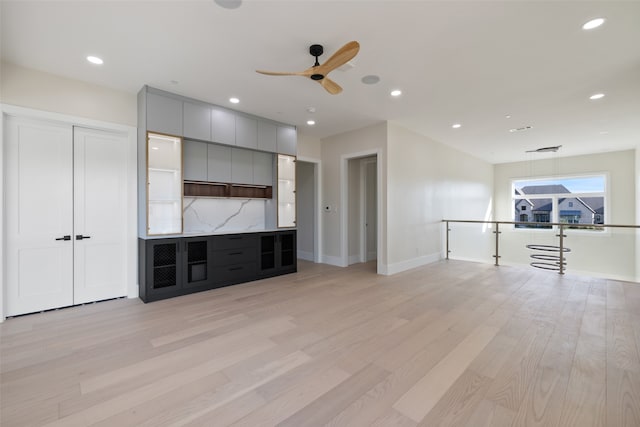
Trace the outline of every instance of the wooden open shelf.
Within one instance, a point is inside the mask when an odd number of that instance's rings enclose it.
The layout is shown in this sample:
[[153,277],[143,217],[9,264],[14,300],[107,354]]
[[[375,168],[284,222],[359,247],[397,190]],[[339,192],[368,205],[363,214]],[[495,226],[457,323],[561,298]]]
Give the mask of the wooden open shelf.
[[184,181],[184,197],[212,197],[235,198],[256,198],[271,199],[273,193],[272,186],[251,185],[227,183],[219,183],[196,181]]

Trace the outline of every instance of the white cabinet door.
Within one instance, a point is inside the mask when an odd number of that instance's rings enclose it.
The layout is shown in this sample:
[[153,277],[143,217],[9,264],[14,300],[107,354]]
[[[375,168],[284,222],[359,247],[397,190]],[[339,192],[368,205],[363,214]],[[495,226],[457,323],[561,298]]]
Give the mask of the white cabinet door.
[[[73,211],[72,127],[9,117],[5,123],[7,133],[6,148],[6,163],[7,168],[6,183],[6,254],[7,312],[9,316],[65,306],[73,305]],[[67,240],[62,240],[65,236],[69,236]]]
[[253,184],[253,152],[249,150],[237,148],[231,148],[231,182],[235,184]]
[[296,156],[297,146],[297,132],[295,128],[286,126],[277,126],[277,153],[284,154],[292,156]]
[[183,178],[187,181],[207,181],[207,164],[208,160],[207,148],[209,144],[200,142],[184,140],[183,143]]
[[73,234],[74,254],[74,304],[126,296],[126,279],[127,181],[127,135],[77,127],[74,130],[74,230]]
[[271,186],[273,185],[273,159],[274,155],[270,153],[265,153],[255,151],[257,152],[253,152],[253,184]]
[[236,115],[235,119],[236,131],[236,145],[252,149],[257,149],[257,120],[252,118],[240,115]]

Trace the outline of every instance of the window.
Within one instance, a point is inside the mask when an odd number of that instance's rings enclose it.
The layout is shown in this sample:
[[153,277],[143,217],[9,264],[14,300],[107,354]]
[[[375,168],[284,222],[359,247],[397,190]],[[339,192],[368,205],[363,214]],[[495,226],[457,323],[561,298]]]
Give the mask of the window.
[[[512,181],[514,220],[522,223],[531,222],[531,224],[516,224],[516,228],[552,228],[552,226],[540,223],[588,224],[605,224],[606,188],[606,177],[602,175],[592,175],[594,176],[541,178],[517,180]],[[521,211],[531,210],[532,215],[521,214]],[[575,227],[582,229],[588,229],[588,227]],[[603,228],[594,228],[599,231]]]

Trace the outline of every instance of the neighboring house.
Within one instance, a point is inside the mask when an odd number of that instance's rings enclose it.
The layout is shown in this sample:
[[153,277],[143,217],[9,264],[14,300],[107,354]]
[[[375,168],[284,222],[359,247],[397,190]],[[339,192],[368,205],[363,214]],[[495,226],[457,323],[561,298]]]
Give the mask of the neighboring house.
[[[604,220],[604,197],[567,197],[565,198],[558,198],[558,219],[560,223],[577,224],[602,224]],[[524,198],[516,201],[515,205],[514,219],[520,222],[551,222],[553,217],[552,213],[553,207],[553,198],[547,198],[537,199],[535,198]],[[539,186],[528,186],[515,190],[516,195],[520,196],[546,194],[572,194],[564,185],[541,185]]]

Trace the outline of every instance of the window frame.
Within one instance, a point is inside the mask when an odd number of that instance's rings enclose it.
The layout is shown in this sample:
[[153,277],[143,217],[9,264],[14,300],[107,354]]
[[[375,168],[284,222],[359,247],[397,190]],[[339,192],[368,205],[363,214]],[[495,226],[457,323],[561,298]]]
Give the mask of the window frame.
[[[600,215],[605,219],[605,223],[610,220],[612,213],[611,213],[609,197],[610,193],[610,186],[609,174],[605,172],[594,172],[594,173],[571,175],[524,177],[511,178],[510,182],[511,202],[510,208],[512,220],[516,222],[515,205],[518,200],[547,199],[551,199],[552,207],[550,214],[550,223],[560,223],[559,199],[566,198],[569,194],[571,198],[594,197],[603,197],[604,214]],[[603,178],[604,182],[604,192],[583,192],[561,193],[533,194],[520,196],[516,194],[516,183],[524,181],[531,182],[540,181],[553,182],[553,184],[562,184],[558,181],[569,179],[579,179],[582,178]],[[513,230],[531,232],[531,231],[544,232],[552,231],[557,232],[559,226],[539,227],[516,226],[514,223]],[[585,233],[590,234],[597,230],[597,235],[601,235],[603,231],[607,231],[606,227],[596,229],[582,228],[573,228],[565,227],[565,230],[569,229],[573,232]],[[601,214],[594,213],[594,222],[596,217]],[[571,226],[571,223],[567,223],[566,226]],[[527,210],[532,213],[534,210]]]

